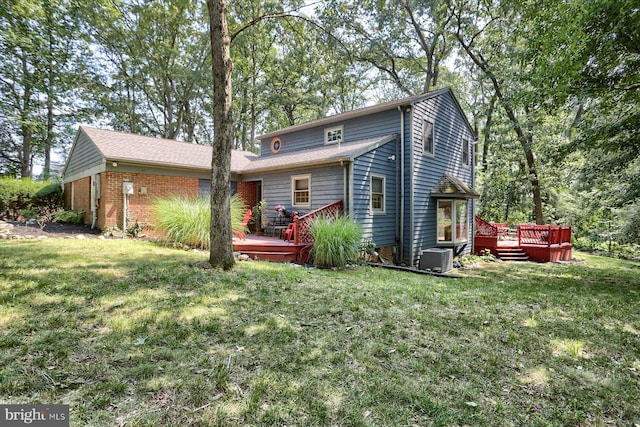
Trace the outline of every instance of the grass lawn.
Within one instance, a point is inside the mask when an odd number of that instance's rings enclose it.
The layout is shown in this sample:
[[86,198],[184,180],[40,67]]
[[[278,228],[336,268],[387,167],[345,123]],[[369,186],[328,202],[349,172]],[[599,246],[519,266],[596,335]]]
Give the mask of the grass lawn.
[[148,242],[97,240],[0,241],[0,403],[69,403],[72,426],[180,426],[184,425],[369,426],[512,426],[631,426],[640,422],[640,263],[576,254],[583,264],[488,263],[460,273],[466,277],[456,280],[363,267],[340,271],[311,270],[289,265],[254,262],[240,264],[227,274],[202,268],[208,255],[167,249]]

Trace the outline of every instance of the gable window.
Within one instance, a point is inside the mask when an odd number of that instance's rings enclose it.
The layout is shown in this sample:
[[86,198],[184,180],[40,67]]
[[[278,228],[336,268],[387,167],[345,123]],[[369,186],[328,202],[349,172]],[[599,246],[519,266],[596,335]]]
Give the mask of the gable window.
[[311,175],[300,175],[298,176],[292,176],[292,207],[310,207],[310,185]]
[[371,211],[373,214],[385,212],[385,177],[378,175],[371,175],[370,192],[370,201]]
[[437,244],[455,244],[467,242],[468,238],[468,200],[464,199],[452,199],[454,200],[439,199],[437,203]]
[[343,141],[343,126],[339,126],[335,127],[327,128],[324,130],[325,140],[325,145],[334,144],[338,144]]
[[422,133],[423,147],[423,154],[433,155],[435,146],[434,141],[434,123],[426,119],[423,119]]
[[462,159],[463,165],[468,166],[470,165],[470,143],[469,139],[463,139],[462,146]]

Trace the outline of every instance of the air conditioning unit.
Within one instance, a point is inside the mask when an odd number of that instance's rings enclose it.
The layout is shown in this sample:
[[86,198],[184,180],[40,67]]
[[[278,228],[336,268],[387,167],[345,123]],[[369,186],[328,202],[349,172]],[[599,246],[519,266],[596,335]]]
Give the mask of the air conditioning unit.
[[420,256],[419,269],[424,270],[430,270],[436,272],[444,273],[453,269],[453,253],[452,249],[440,248],[429,248],[431,249],[422,250]]

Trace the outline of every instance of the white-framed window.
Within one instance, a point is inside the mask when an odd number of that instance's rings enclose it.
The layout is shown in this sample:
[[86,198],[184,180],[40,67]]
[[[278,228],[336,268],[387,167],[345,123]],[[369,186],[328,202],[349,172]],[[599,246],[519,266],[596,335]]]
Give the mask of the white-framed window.
[[385,176],[381,175],[376,175],[372,174],[370,181],[370,209],[372,214],[378,214],[385,213],[386,197],[386,180]]
[[343,125],[324,129],[325,143],[326,145],[333,144],[337,144],[343,141]]
[[306,175],[292,176],[292,207],[302,207],[309,208],[311,204],[311,175]]
[[431,120],[423,119],[422,128],[423,152],[423,154],[434,155],[435,149],[435,134],[434,130],[435,130],[434,124]]
[[469,223],[468,219],[468,200],[464,199],[439,199],[437,202],[437,244],[454,244],[468,242]]
[[462,161],[463,165],[468,166],[470,165],[470,140],[465,138],[462,142]]

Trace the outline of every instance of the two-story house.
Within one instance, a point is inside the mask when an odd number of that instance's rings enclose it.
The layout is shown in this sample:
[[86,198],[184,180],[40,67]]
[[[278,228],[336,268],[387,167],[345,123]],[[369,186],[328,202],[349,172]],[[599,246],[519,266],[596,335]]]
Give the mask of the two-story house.
[[[415,265],[421,250],[434,247],[451,247],[457,252],[469,252],[472,245],[473,199],[479,196],[474,189],[474,132],[451,89],[441,90],[354,110],[282,129],[259,136],[262,151],[259,156],[236,151],[232,155],[232,185],[251,206],[263,198],[272,207],[280,205],[303,214],[340,201],[344,211],[362,225],[365,237],[371,239],[377,247],[390,252],[398,262]],[[118,205],[129,203],[128,212],[139,216],[134,220],[145,221],[145,207],[149,197],[166,195],[179,189],[194,194],[208,185],[211,152],[208,147],[151,138],[81,127],[69,156],[64,174],[68,208],[78,207],[78,190],[82,187],[82,196],[89,201],[87,212],[93,212],[91,220],[100,227],[107,226],[127,209]],[[107,212],[101,213],[95,195],[105,199],[107,182],[119,195],[109,197]],[[129,200],[123,196],[123,181],[133,185]]]

